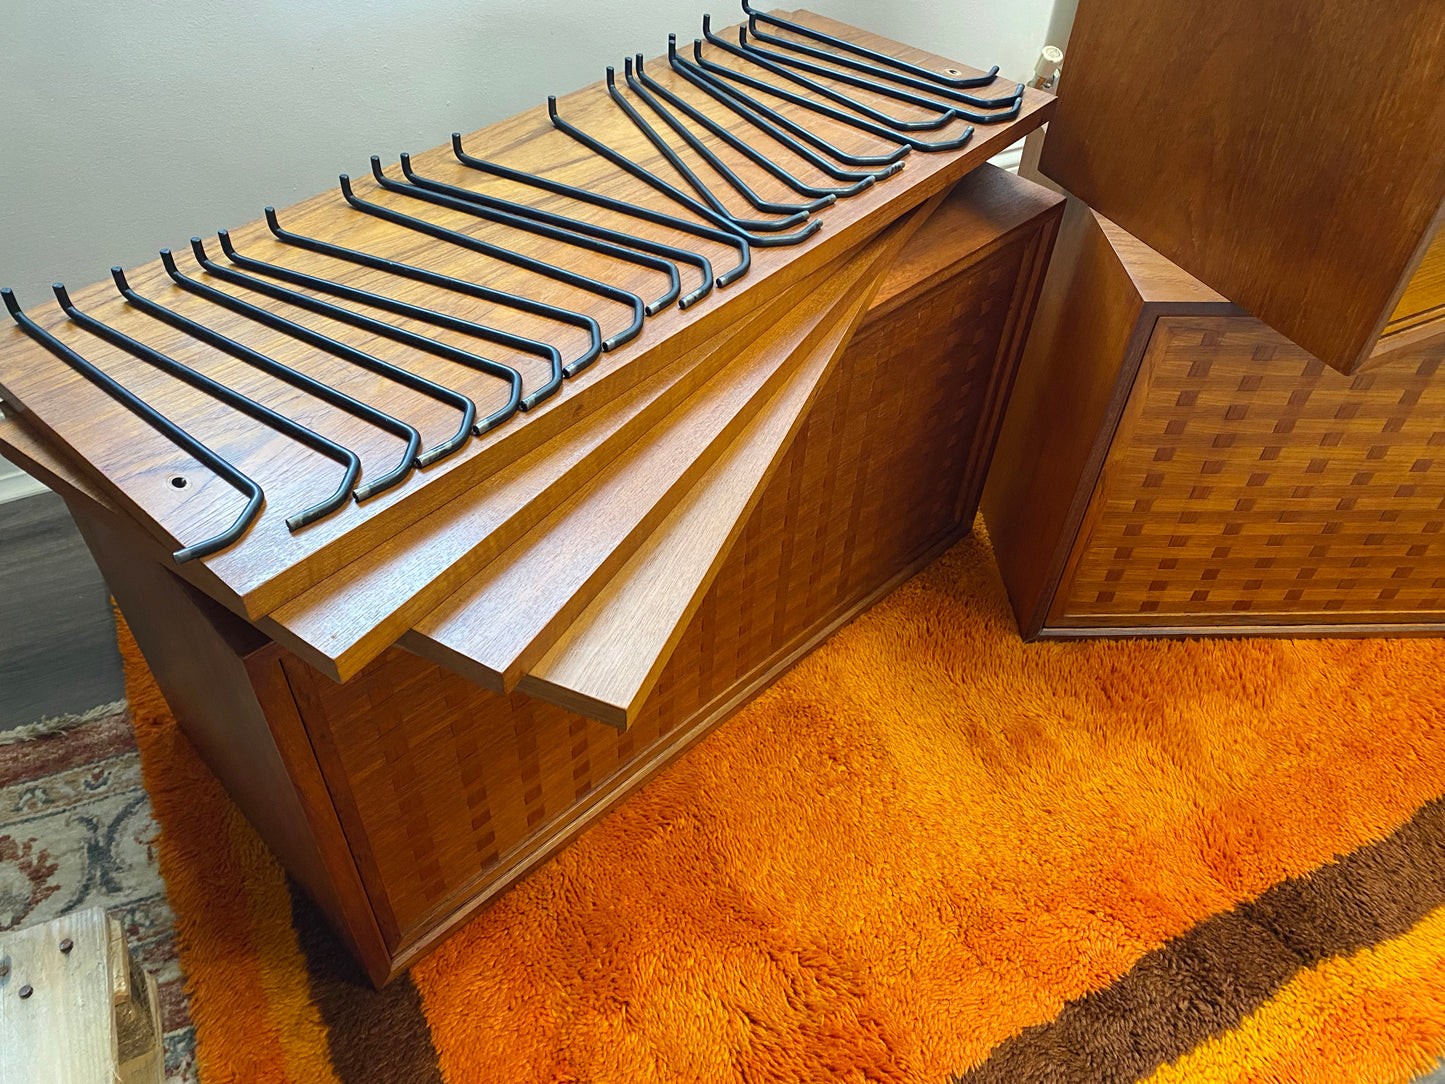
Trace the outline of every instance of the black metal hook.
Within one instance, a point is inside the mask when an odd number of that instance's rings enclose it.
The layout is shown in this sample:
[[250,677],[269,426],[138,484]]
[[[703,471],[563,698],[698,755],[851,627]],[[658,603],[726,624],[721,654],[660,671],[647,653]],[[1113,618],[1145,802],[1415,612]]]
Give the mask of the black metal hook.
[[[217,278],[295,306],[351,325],[422,351],[507,380],[510,386],[509,402],[475,425],[474,432],[479,436],[507,420],[522,406],[522,375],[511,367],[308,295],[298,293],[265,280],[242,274],[212,261],[200,240],[192,239],[192,253],[202,268]],[[222,249],[229,258],[244,266],[248,263],[261,264],[235,251],[226,229],[217,232]]]
[[[487,301],[501,304],[584,328],[589,334],[592,346],[583,356],[564,367],[564,374],[570,377],[590,365],[608,346],[602,339],[599,325],[591,316],[461,279],[292,232],[280,226],[274,206],[264,208],[265,219],[273,235],[282,242],[335,258],[429,284]],[[481,358],[497,368],[493,375],[520,382],[520,376],[515,369]]]
[[[1018,83],[1008,95],[992,98],[984,98],[964,93],[941,84],[915,78],[897,71],[892,71],[798,42],[771,35],[757,27],[756,18],[751,18],[747,29],[754,39],[859,72],[871,77],[868,89],[876,89],[880,93],[890,93],[875,80],[887,80],[966,105],[987,109],[1004,107],[1023,97],[1024,84]],[[778,61],[823,74],[847,82],[842,75],[833,69],[812,65],[805,67],[803,62],[777,54],[768,53]],[[997,76],[998,69],[996,65],[989,74],[977,80],[976,85],[983,86],[992,83]]]
[[[720,44],[754,64],[849,107],[879,122],[902,131],[936,130],[952,119],[961,119],[975,123],[993,124],[1015,119],[1022,107],[1022,92],[1017,95],[1000,99],[983,107],[1004,109],[997,113],[977,113],[948,102],[927,98],[909,91],[874,82],[848,73],[758,48],[749,42],[747,27],[738,27],[739,52],[717,39]],[[825,76],[836,81],[923,108],[941,112],[941,116],[927,121],[906,122],[893,117],[833,88],[788,71],[783,65]]]
[[[173,555],[177,563],[211,555],[231,545],[243,535],[259,515],[264,503],[264,493],[257,483],[230,463],[40,326],[23,312],[11,288],[0,289],[0,296],[13,319],[28,336],[114,400],[133,413],[163,437],[173,442],[247,497],[247,504],[235,521],[224,531],[197,544],[177,550]],[[64,291],[64,286],[58,283],[53,286],[59,297]]]
[[785,218],[761,221],[742,219],[732,213],[618,90],[615,83],[615,68],[607,66],[605,76],[606,86],[610,97],[669,163],[716,213],[725,217],[738,227],[748,230],[768,232],[784,230],[807,220],[809,211],[795,208],[783,211]]
[[965,88],[984,86],[992,82],[998,73],[996,65],[985,76],[952,78],[946,76],[799,24],[758,11],[750,6],[746,0],[741,0],[743,10],[751,20],[761,20],[777,27],[872,60],[945,86]]
[[931,131],[945,126],[958,115],[948,104],[933,102],[914,96],[912,104],[933,110],[935,115],[927,119],[907,120],[889,115],[834,88],[798,74],[772,59],[764,52],[748,45],[746,39],[746,28],[738,27],[739,40],[736,46],[712,32],[710,16],[705,14],[703,18],[704,39],[734,56],[830,100],[854,110],[866,117],[898,131]]
[[[706,219],[742,235],[743,231],[728,218],[719,214],[618,152],[576,128],[558,115],[555,96],[548,96],[548,112],[554,126],[599,155]],[[765,247],[791,245],[809,239],[823,224],[814,218],[802,229],[792,234],[761,237],[751,234],[746,235],[751,245]]]
[[700,271],[701,281],[699,286],[678,300],[679,307],[685,309],[710,293],[715,281],[711,263],[706,257],[696,252],[634,236],[518,203],[424,177],[414,171],[408,153],[400,154],[400,163],[403,174],[414,185],[480,205],[493,207],[578,233],[634,248],[695,266]]
[[[734,81],[765,90],[796,105],[800,100],[806,108],[812,108],[810,100],[771,88],[767,85],[709,61],[702,54],[702,39],[694,39],[692,63],[694,69],[726,93],[761,113],[780,126],[845,164],[861,168],[869,168],[896,162],[913,149],[895,136],[891,141],[901,144],[885,155],[856,155],[843,151],[808,128],[725,81],[724,77],[731,77]],[[820,105],[815,111],[823,112]]]
[[[251,271],[426,323],[456,331],[525,353],[547,359],[551,367],[549,379],[520,402],[520,409],[527,410],[556,392],[563,379],[563,362],[559,351],[552,345],[427,308],[243,255],[231,246],[228,235],[217,234],[222,237],[223,252],[234,262]],[[349,192],[349,183],[342,187]]]
[[475,157],[464,151],[460,133],[454,132],[451,138],[452,151],[458,162],[469,168],[564,196],[646,221],[669,227],[730,246],[739,252],[739,263],[733,268],[717,276],[716,285],[725,287],[745,275],[750,266],[750,250],[748,240],[734,230],[724,230],[609,197],[605,195]]
[[[463,416],[459,429],[453,436],[418,455],[417,466],[425,468],[465,446],[476,420],[476,404],[468,397],[286,318],[229,294],[216,290],[181,273],[169,249],[160,251],[163,265],[171,279],[182,288],[270,328],[309,344],[460,410]],[[112,276],[123,297],[144,311],[148,302],[128,285],[123,270],[112,267]]]
[[790,121],[781,126],[768,116],[781,121],[786,120],[765,107],[751,108],[734,96],[731,88],[690,63],[677,53],[675,35],[669,34],[668,61],[673,70],[697,88],[829,176],[845,182],[877,181],[889,177],[903,168],[904,162],[895,161],[885,167],[863,174],[847,171],[784,131],[798,127]]
[[657,83],[646,71],[643,55],[638,52],[633,59],[638,82],[633,80],[633,64],[627,65],[627,76],[630,87],[674,125],[674,129],[688,140],[700,154],[712,152],[668,112],[663,111],[649,95],[657,95],[799,194],[816,198],[815,205],[807,205],[808,210],[816,209],[824,202],[853,195],[876,182],[871,174],[849,186],[824,188],[807,185],[774,161],[661,84]]
[[[56,291],[56,296],[67,316],[83,328],[155,367],[209,394],[242,412],[342,464],[345,468],[345,475],[338,489],[327,499],[286,519],[288,529],[295,531],[342,507],[353,492],[361,472],[361,461],[354,452],[217,381],[124,334],[76,308],[61,286]],[[133,293],[121,268],[111,267],[112,278],[124,298],[131,302]]]
[[[343,411],[402,438],[406,443],[406,449],[399,464],[375,481],[356,489],[354,495],[357,502],[362,501],[400,483],[416,467],[421,444],[420,434],[414,427],[226,336],[132,291],[126,295],[126,300],[148,314],[170,326],[320,399]],[[171,254],[164,248],[161,252],[163,261]]]
[[520,230],[569,244],[661,272],[668,277],[669,286],[664,294],[645,306],[645,314],[650,316],[670,306],[681,294],[681,280],[677,266],[668,260],[556,227],[418,186],[394,181],[383,172],[379,156],[373,155],[370,160],[373,178],[384,189]]
[[[352,190],[349,176],[343,173],[339,178],[342,195],[353,208],[382,219],[537,273],[628,306],[632,309],[632,324],[606,341],[611,349],[623,344],[641,332],[647,308],[642,298],[634,293],[497,246],[468,235],[360,198]],[[554,348],[531,340],[517,339],[530,345],[526,352],[536,353],[536,348],[555,353]],[[537,400],[536,393],[523,403],[526,410]],[[549,385],[547,395],[556,390],[555,385]],[[563,368],[559,364],[556,369],[559,375]]]
[[[933,142],[921,140],[905,132],[899,132],[851,114],[708,60],[702,53],[702,40],[694,39],[694,60],[704,71],[756,89],[889,142],[901,144],[895,158],[911,149],[929,152],[956,150],[965,145],[975,131],[970,125],[960,136],[947,140]],[[748,60],[746,54],[714,35],[710,40],[717,47]],[[757,106],[763,105],[735,88],[729,87],[730,92]],[[821,141],[813,134],[811,140],[817,147]],[[854,156],[854,164],[868,161]],[[800,133],[808,130],[798,126]]]
[[[756,209],[770,213],[787,214],[800,211],[810,214],[836,202],[837,194],[829,192],[804,204],[784,204],[762,199],[742,178],[716,155],[703,141],[698,138],[649,91],[635,78],[633,58],[624,58],[625,79],[630,90],[642,100],[736,191]],[[774,162],[774,169],[783,172]]]

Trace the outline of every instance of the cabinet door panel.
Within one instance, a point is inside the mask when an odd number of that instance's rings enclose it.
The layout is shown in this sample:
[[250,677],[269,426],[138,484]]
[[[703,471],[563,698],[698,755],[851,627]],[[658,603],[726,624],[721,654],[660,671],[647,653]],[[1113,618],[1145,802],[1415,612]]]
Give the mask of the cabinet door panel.
[[[1107,217],[1334,368],[1349,373],[1368,359],[1382,333],[1400,327],[1401,306],[1420,313],[1443,303],[1424,257],[1438,231],[1445,183],[1445,4],[1275,0],[1081,0],[1057,108],[1041,157],[1041,170]],[[1405,292],[1418,267],[1422,278]]]

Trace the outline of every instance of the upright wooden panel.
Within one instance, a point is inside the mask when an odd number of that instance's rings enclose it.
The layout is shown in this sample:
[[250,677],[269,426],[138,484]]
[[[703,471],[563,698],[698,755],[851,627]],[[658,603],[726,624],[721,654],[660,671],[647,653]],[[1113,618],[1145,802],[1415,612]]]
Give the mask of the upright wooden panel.
[[1043,626],[1073,540],[1157,315],[1161,312],[1233,314],[1240,310],[1077,201],[1070,199],[1049,268],[982,500],[983,512],[1020,630],[1027,638],[1037,634]]
[[383,936],[362,885],[279,662],[282,652],[251,627],[178,578],[134,544],[135,528],[107,522],[115,517],[74,493],[65,493],[69,507],[183,731],[266,842],[332,922],[349,948],[380,982]]
[[1041,170],[1091,206],[1328,364],[1348,374],[1368,358],[1439,225],[1445,186],[1445,7],[1438,3],[1359,4],[1341,0],[1302,4],[1289,0],[1081,0],[1068,49],[1068,70],[1041,157]]

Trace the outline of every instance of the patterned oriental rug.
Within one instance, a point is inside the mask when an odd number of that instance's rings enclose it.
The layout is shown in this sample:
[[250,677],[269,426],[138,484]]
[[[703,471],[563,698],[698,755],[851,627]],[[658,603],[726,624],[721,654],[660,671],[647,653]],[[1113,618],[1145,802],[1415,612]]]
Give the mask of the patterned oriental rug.
[[[157,862],[156,841],[158,833],[142,783],[140,762],[124,701],[76,716],[46,720],[0,732],[0,932],[43,923],[74,910],[100,905],[122,923],[133,956],[157,978],[168,1083],[194,1084],[193,1042],[182,976],[178,966],[172,917]],[[0,1084],[12,1083],[0,1073]]]
[[844,630],[546,866],[383,992],[369,990],[177,731],[131,643],[123,643],[132,709],[191,997],[201,1079],[207,1084],[275,1082],[814,1082],[1405,1082],[1434,1068],[1445,1043],[1445,642],[1438,640],[1020,643],[983,538],[969,539]]

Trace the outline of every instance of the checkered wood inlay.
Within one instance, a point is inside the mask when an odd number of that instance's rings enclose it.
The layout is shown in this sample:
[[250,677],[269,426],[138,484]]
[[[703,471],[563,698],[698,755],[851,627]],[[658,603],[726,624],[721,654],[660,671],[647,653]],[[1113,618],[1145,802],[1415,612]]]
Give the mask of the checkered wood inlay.
[[1036,269],[1041,237],[1036,232],[1015,240],[916,299],[865,323],[839,361],[630,731],[624,733],[522,694],[498,697],[431,662],[393,648],[344,686],[332,683],[293,656],[283,660],[388,942],[405,942],[409,930],[427,929],[437,911],[467,898],[559,817],[662,746],[669,734],[688,725],[916,560],[969,528],[1015,354],[1011,345],[1021,312],[1013,300]]
[[1445,618],[1445,345],[1348,377],[1326,367],[1253,318],[1165,317],[1158,321],[1088,509],[1049,623],[1055,625],[1383,622],[1422,623]]

